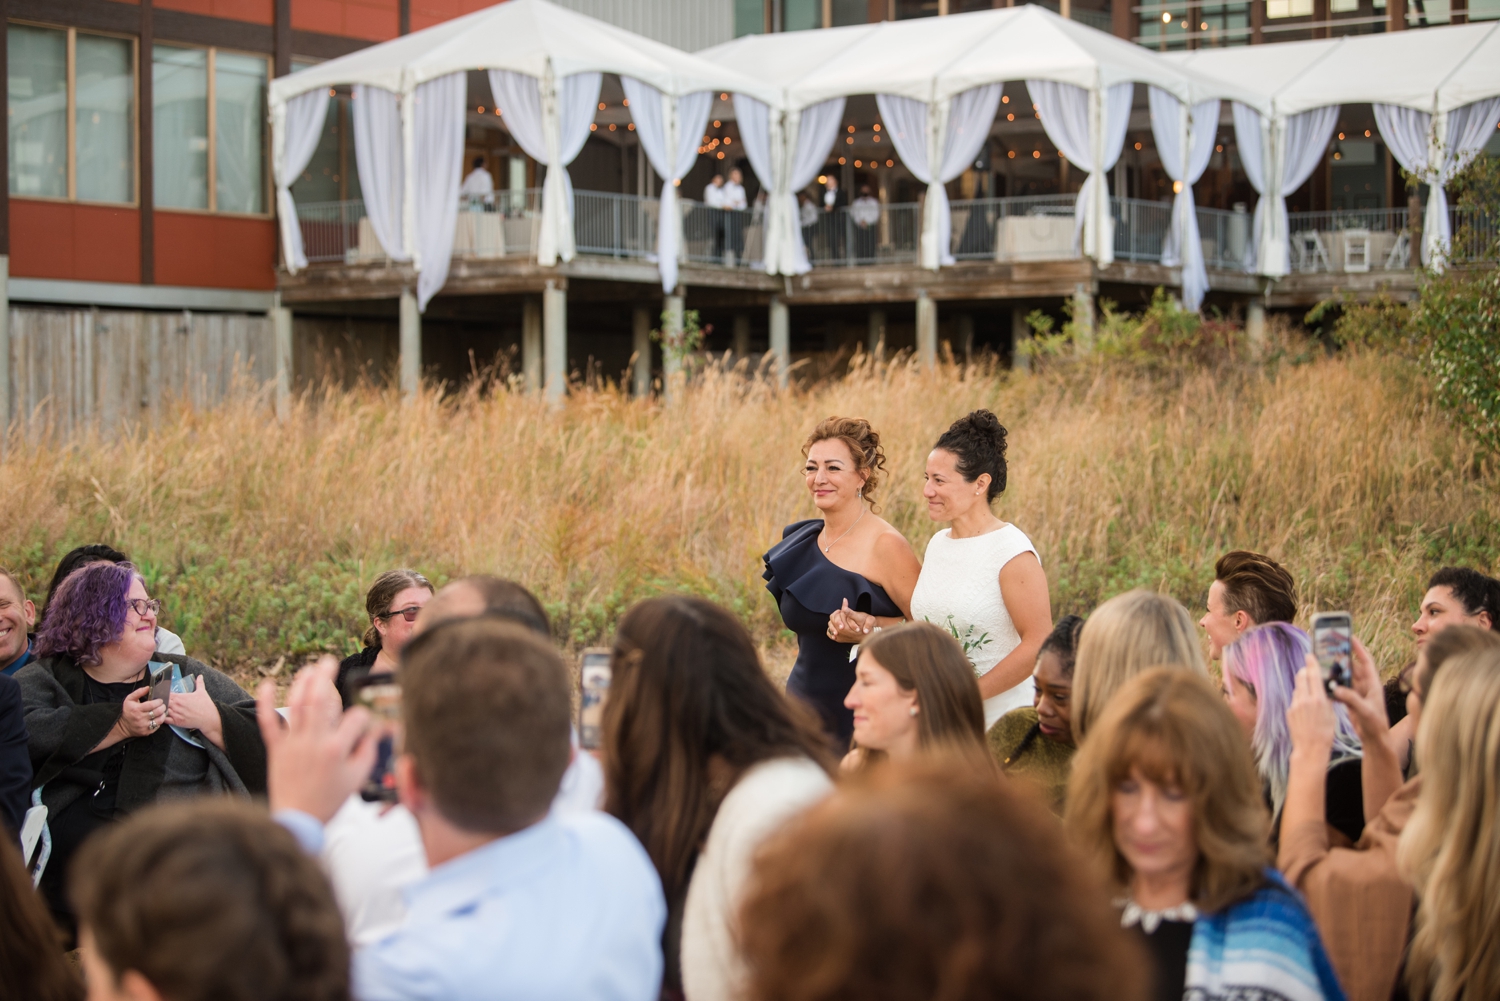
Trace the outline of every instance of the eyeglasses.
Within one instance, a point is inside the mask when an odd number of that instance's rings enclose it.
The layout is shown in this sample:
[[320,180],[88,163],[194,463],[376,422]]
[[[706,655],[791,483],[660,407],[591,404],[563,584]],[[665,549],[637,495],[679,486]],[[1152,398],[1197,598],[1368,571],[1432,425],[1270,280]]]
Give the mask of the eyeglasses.
[[392,618],[399,615],[408,623],[414,622],[420,611],[420,606],[410,606],[403,609],[389,611],[385,613],[376,614],[376,618],[384,619],[388,621]]
[[155,599],[127,599],[127,605],[136,612],[137,615],[143,618],[149,613],[155,615],[159,613],[161,606],[160,600]]

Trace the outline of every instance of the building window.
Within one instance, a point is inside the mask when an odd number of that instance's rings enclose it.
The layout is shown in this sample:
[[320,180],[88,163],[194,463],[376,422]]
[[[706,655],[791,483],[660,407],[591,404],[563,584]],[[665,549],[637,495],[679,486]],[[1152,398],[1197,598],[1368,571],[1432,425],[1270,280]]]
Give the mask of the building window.
[[126,204],[135,201],[134,146],[135,120],[134,40],[62,29],[13,24],[8,26],[8,62],[9,191],[11,195]]
[[217,50],[158,45],[153,49],[153,152],[155,204],[159,207],[262,215],[266,211],[265,126],[264,112],[269,65],[265,57]]

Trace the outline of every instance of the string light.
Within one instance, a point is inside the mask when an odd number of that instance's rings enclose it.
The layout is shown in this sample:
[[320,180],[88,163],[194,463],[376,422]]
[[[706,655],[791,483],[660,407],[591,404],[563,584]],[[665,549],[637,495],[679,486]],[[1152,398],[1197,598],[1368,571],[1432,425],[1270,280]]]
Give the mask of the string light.
[[881,131],[881,126],[878,122],[873,125],[873,131],[877,133]]
[[726,93],[721,93],[719,97],[721,101],[725,101],[729,100],[729,95]]
[[1015,117],[1013,113],[1007,113],[1006,120],[1013,122]]
[[1014,150],[1011,150],[1006,153],[1008,158],[1014,159],[1016,154]]
[[1009,103],[1010,99],[1008,95],[1002,95],[1002,103]]
[[712,128],[721,128],[721,120],[714,120],[712,124]]
[[609,131],[616,131],[617,127],[615,123],[611,123],[608,127]]
[[1139,151],[1143,148],[1141,142],[1134,142],[1134,149]]
[[895,161],[888,159],[885,162],[885,166],[889,168],[889,167],[893,167]]
[[1040,151],[1036,149],[1033,153],[1033,159],[1040,159]]
[[591,123],[589,127],[591,132],[597,130],[597,123]]
[[854,162],[854,167],[859,168],[863,166],[862,161],[857,158]]
[[1172,16],[1170,12],[1164,12],[1162,15],[1162,23],[1170,24],[1172,20]]
[[846,162],[846,159],[844,157],[840,157],[838,160],[839,165],[843,166]]
[[607,106],[605,102],[600,102],[598,105],[598,110],[602,111],[606,110]]

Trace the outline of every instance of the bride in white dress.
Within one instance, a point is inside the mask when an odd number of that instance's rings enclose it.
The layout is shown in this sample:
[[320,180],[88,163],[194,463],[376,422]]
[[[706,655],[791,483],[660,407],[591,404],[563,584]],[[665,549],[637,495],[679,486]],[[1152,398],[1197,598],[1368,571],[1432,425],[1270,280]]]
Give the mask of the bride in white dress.
[[931,538],[911,601],[912,619],[929,621],[954,633],[974,666],[984,704],[986,730],[1009,710],[1034,704],[1032,674],[1039,649],[1053,627],[1048,582],[1033,544],[1020,529],[994,515],[990,504],[1006,488],[1006,431],[992,412],[979,409],[955,422],[941,437],[927,459],[924,493],[932,520],[951,523]]

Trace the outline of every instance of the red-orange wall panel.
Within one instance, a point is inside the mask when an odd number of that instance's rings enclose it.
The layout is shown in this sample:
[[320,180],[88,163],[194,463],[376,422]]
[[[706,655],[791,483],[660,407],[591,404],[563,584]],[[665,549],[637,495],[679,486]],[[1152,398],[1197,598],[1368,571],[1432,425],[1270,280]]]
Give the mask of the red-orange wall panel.
[[413,0],[411,8],[411,27],[414,32],[441,22],[494,5],[493,0]]
[[153,0],[153,5],[159,8],[266,25],[273,24],[274,16],[273,0]]
[[135,283],[140,278],[140,243],[138,210],[11,198],[10,205],[11,275],[23,277]]
[[296,29],[375,41],[381,41],[397,37],[399,28],[398,0],[292,0],[291,25]]
[[158,284],[222,288],[273,289],[275,284],[274,272],[276,229],[273,220],[158,211],[155,216],[155,246],[156,280]]

